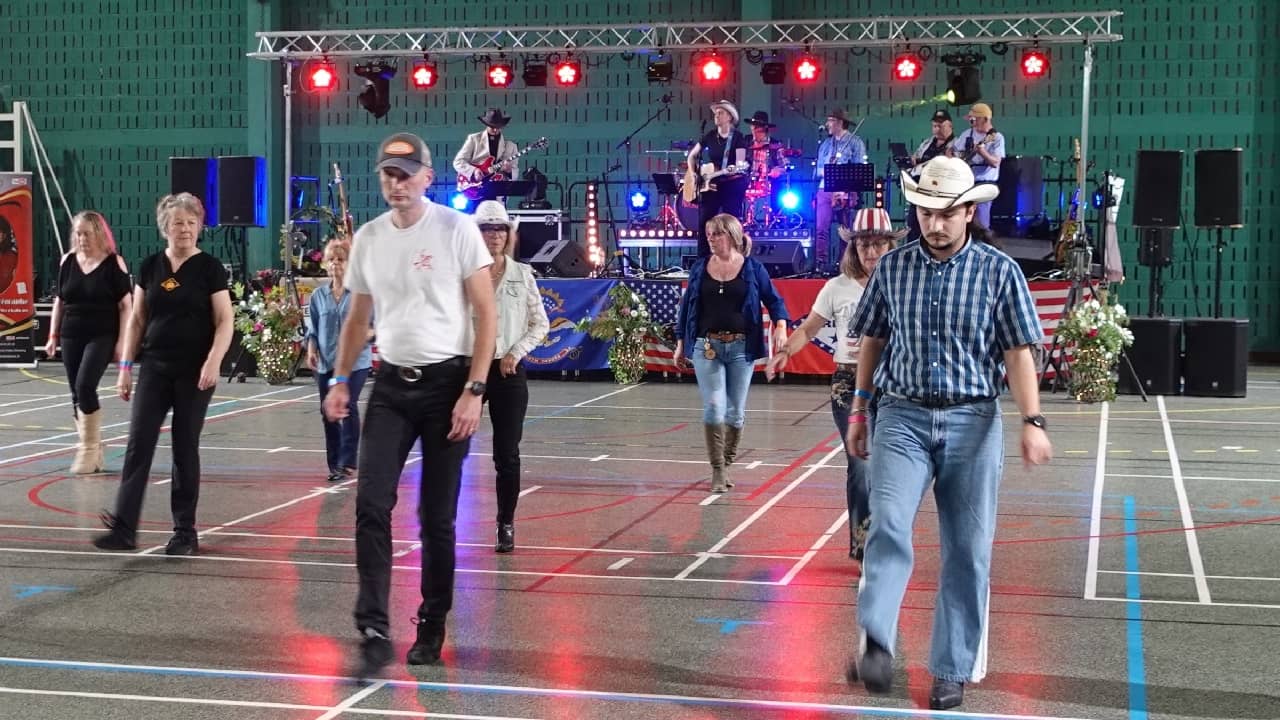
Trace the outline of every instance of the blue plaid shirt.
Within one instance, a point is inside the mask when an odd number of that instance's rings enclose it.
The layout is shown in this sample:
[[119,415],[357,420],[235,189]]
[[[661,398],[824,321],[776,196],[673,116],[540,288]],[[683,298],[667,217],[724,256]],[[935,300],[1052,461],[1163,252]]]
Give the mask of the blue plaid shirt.
[[888,339],[885,354],[874,375],[877,389],[927,405],[945,405],[998,396],[1003,386],[1003,352],[1039,341],[1043,334],[1035,303],[1022,272],[1013,259],[990,245],[972,240],[947,261],[938,262],[916,241],[886,253],[879,261],[848,331],[850,337],[858,335]]
[[826,164],[847,164],[864,163],[866,158],[866,149],[863,140],[851,132],[846,132],[843,137],[837,140],[834,136],[830,136],[820,144],[817,155],[817,161],[815,165],[815,177],[819,182],[819,190],[824,188],[824,172]]

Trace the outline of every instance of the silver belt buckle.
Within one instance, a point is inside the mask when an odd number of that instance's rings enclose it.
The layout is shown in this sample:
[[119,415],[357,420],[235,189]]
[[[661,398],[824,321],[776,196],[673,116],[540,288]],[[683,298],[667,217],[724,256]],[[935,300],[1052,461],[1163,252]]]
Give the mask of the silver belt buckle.
[[416,382],[422,378],[422,371],[416,367],[408,366],[397,366],[397,372],[400,378],[401,379],[406,382]]

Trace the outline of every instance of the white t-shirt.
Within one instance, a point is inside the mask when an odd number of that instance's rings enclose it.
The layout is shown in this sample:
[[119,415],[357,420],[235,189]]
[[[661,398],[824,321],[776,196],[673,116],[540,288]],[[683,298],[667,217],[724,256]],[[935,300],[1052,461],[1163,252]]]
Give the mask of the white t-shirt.
[[861,339],[847,337],[849,326],[864,292],[864,287],[855,280],[842,274],[828,280],[823,286],[814,302],[811,310],[834,323],[834,339],[831,344],[835,348],[833,361],[838,364],[856,363]]
[[418,366],[436,363],[458,356],[471,356],[474,336],[471,308],[465,294],[465,279],[493,262],[477,226],[469,215],[429,202],[422,218],[410,228],[400,229],[393,224],[390,210],[364,225],[355,234],[345,282],[352,292],[373,295],[378,349],[382,358],[394,365]]

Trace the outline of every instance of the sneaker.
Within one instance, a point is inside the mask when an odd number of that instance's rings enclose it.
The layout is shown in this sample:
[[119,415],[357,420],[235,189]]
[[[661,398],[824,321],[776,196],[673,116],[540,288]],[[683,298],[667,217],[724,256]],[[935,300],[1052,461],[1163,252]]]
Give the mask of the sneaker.
[[327,477],[327,482],[332,483],[340,482],[345,479],[341,470],[331,469]]
[[386,635],[372,628],[365,628],[362,632],[361,648],[360,652],[361,664],[356,674],[362,678],[372,677],[380,672],[385,666],[391,662],[393,655],[392,643]]
[[413,621],[417,626],[417,639],[407,654],[406,658],[408,665],[427,665],[439,662],[445,637],[445,626],[443,622],[427,620],[415,617]]
[[164,553],[171,556],[191,556],[196,554],[198,550],[198,537],[192,532],[177,532],[170,539],[166,545]]
[[856,664],[856,677],[861,680],[866,690],[874,694],[885,694],[891,692],[893,681],[893,658],[887,649],[874,640],[868,637],[866,641],[866,650],[858,660]]
[[93,545],[99,549],[114,551],[124,551],[137,549],[135,533],[129,530],[113,515],[104,512],[99,516],[110,532],[97,536],[93,540]]

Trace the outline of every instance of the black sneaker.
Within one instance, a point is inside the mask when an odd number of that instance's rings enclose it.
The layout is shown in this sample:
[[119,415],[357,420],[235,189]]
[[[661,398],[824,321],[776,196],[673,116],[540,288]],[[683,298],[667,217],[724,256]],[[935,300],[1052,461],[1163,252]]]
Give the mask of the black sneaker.
[[360,653],[361,661],[357,674],[359,678],[367,678],[375,676],[392,660],[393,650],[391,640],[384,634],[371,628],[365,628],[362,632],[361,649]]
[[417,637],[415,643],[407,653],[406,660],[409,665],[427,665],[439,662],[445,637],[445,626],[443,622],[414,618],[413,622],[417,625]]
[[170,539],[165,548],[165,554],[172,556],[190,556],[195,555],[198,551],[198,538],[194,533],[186,532],[177,532]]
[[496,533],[495,552],[500,553],[510,553],[515,549],[514,540],[514,527],[513,523],[498,523]]
[[885,694],[891,692],[893,681],[893,658],[887,649],[874,640],[868,637],[866,641],[866,652],[857,660],[856,669],[856,675],[862,682],[867,691],[874,694]]
[[344,474],[340,471],[331,469],[327,477],[327,481],[331,483],[335,483],[343,481],[345,479]]
[[104,512],[99,516],[109,531],[92,539],[93,545],[99,549],[114,551],[124,551],[137,549],[135,533],[129,530],[113,515]]

